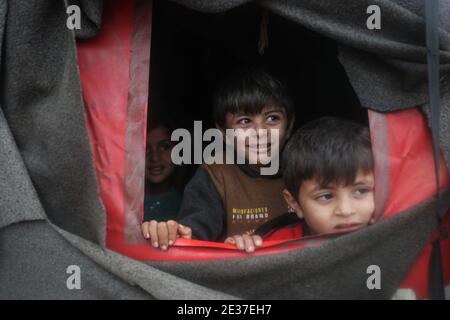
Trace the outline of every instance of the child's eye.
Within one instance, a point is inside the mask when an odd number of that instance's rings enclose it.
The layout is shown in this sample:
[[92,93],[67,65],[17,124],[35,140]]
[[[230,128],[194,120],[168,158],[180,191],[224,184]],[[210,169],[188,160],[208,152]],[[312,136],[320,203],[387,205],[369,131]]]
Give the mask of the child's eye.
[[162,143],[159,147],[161,151],[166,151],[171,149],[172,148],[172,144],[169,142],[165,142],[163,143]]
[[238,124],[245,125],[249,123],[250,123],[250,119],[246,118],[242,118],[244,119],[239,119],[238,122]]
[[323,194],[316,197],[315,200],[320,201],[328,201],[334,198],[334,196],[330,193],[325,193],[327,194]]
[[358,188],[354,190],[354,194],[358,196],[361,196],[366,194],[370,192],[371,192],[371,188],[365,187],[363,188]]
[[267,121],[270,122],[275,122],[280,120],[280,116],[276,115],[271,115],[267,117]]

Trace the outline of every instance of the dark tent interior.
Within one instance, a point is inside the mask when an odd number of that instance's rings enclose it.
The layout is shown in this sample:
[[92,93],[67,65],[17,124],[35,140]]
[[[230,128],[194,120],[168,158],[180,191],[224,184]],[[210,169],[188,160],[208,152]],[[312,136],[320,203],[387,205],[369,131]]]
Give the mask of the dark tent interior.
[[[296,114],[295,128],[317,117],[328,115],[346,118],[368,124],[367,111],[361,108],[357,97],[337,56],[338,52],[336,42],[266,10],[255,4],[251,3],[220,13],[203,13],[169,1],[153,1],[153,8],[149,100],[149,116],[153,123],[158,123],[158,119],[163,119],[174,127],[186,128],[192,130],[194,120],[202,120],[203,130],[214,126],[212,115],[212,95],[219,80],[230,71],[249,66],[261,67],[279,79],[285,84],[294,103]],[[181,189],[194,173],[196,166],[186,165],[178,169],[179,184]],[[262,33],[267,45],[261,51],[259,44]]]
[[[260,66],[283,81],[287,86],[296,107],[296,126],[320,116],[329,115],[343,117],[367,123],[367,111],[360,107],[359,102],[337,57],[337,43],[284,18],[263,9],[257,5],[250,3],[222,13],[202,13],[168,1],[154,1],[153,8],[152,42],[150,76],[150,114],[160,116],[169,115],[183,120],[178,127],[191,127],[194,120],[203,120],[203,128],[212,126],[211,98],[215,85],[224,73],[242,66]],[[258,45],[261,35],[266,30],[267,46],[261,53]],[[262,21],[266,21],[266,27],[261,27]],[[262,19],[265,14],[267,19]]]

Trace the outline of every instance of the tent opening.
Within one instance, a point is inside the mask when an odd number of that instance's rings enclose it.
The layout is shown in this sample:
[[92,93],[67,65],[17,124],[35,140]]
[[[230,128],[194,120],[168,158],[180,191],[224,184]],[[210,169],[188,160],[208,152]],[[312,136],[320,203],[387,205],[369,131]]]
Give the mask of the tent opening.
[[[260,67],[281,80],[286,86],[293,101],[296,115],[295,128],[313,119],[323,116],[335,116],[349,119],[368,124],[367,110],[361,108],[357,97],[338,58],[337,43],[252,3],[221,13],[202,13],[169,1],[154,1],[153,6],[150,69],[149,110],[149,128],[161,119],[168,120],[173,128],[186,128],[192,132],[194,121],[201,121],[203,130],[214,127],[212,116],[212,95],[219,80],[231,70],[249,66]],[[175,185],[181,190],[194,173],[196,165],[183,165],[177,172]]]
[[[294,101],[297,119],[297,126],[321,116],[329,115],[347,118],[367,123],[367,112],[360,107],[358,100],[338,59],[337,43],[273,13],[255,4],[249,4],[221,13],[202,13],[168,1],[155,1],[153,9],[150,78],[150,110],[152,115],[164,113],[174,115],[185,120],[179,125],[189,127],[194,120],[203,120],[204,127],[212,126],[211,97],[216,84],[226,72],[244,66],[261,66],[286,84]],[[260,45],[261,38],[266,45]]]

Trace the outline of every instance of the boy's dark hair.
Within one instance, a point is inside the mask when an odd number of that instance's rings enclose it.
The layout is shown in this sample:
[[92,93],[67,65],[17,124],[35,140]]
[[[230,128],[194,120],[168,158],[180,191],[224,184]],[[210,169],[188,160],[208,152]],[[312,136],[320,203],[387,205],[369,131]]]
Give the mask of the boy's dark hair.
[[213,100],[213,112],[214,120],[220,127],[224,128],[225,122],[225,116],[227,112],[234,114],[240,112],[248,114],[257,114],[261,112],[263,108],[270,105],[285,110],[288,122],[292,119],[293,111],[292,103],[283,84],[278,80],[261,69],[257,68],[245,68],[233,73],[221,81],[214,95]]
[[373,162],[370,137],[368,128],[358,123],[333,117],[323,117],[310,122],[298,129],[287,143],[283,152],[282,165],[284,179],[287,190],[297,199],[301,184],[305,181],[313,178],[318,180],[321,187],[325,187],[331,183],[346,185],[353,184],[359,169],[368,174],[373,170]]

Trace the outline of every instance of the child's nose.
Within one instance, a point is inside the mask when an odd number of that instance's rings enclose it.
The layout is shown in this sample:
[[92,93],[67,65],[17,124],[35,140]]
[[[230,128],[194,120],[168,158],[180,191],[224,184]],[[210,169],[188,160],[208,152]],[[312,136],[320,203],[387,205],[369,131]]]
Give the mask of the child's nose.
[[158,150],[152,150],[151,155],[150,153],[150,158],[151,162],[158,162],[160,158],[160,154],[159,154]]
[[264,124],[257,124],[255,127],[256,135],[257,133],[258,138],[266,138],[268,134],[268,127]]
[[340,216],[350,216],[356,213],[352,205],[352,202],[348,199],[340,199],[336,208],[335,213]]

